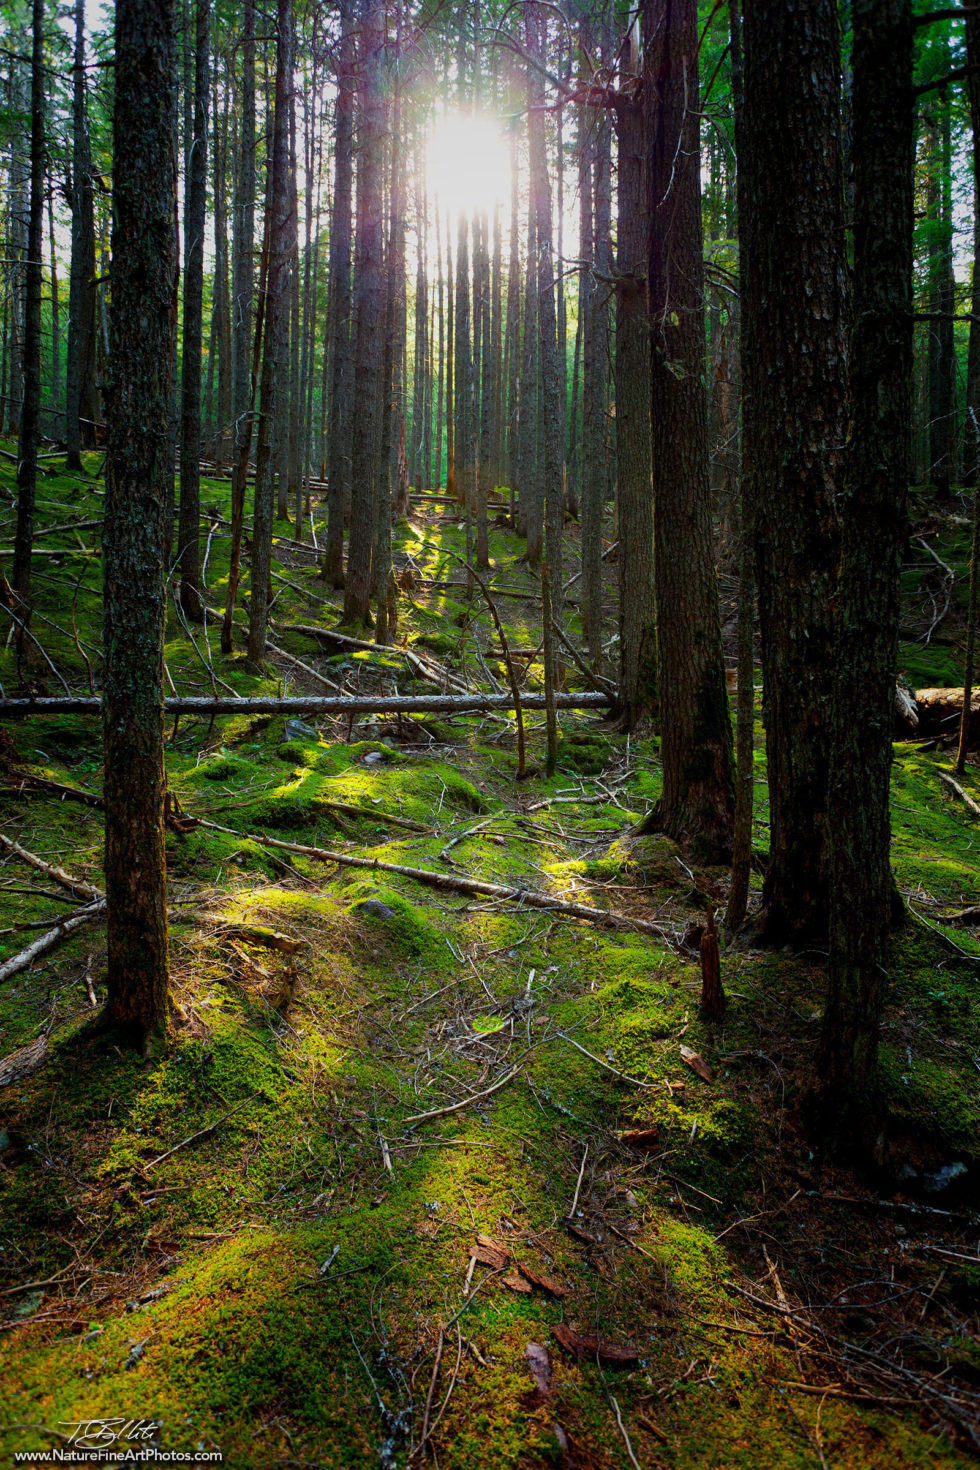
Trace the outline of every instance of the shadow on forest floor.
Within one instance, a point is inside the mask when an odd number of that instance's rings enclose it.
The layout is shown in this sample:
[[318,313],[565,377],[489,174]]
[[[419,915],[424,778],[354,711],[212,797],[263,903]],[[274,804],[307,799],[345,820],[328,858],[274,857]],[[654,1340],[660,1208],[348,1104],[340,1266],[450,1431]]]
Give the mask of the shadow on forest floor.
[[[626,840],[660,789],[656,743],[615,737],[597,721],[564,714],[559,772],[516,783],[511,721],[507,717],[311,723],[264,718],[182,722],[168,741],[168,784],[185,812],[235,830],[168,834],[175,1014],[165,1054],[140,1060],[92,1033],[85,975],[100,995],[106,963],[100,932],[87,930],[0,990],[0,1053],[34,1047],[0,1092],[1,1454],[52,1448],[83,1419],[142,1420],[161,1449],[222,1453],[228,1466],[401,1464],[430,1452],[445,1470],[516,1466],[906,1466],[967,1463],[980,1417],[978,1190],[980,1099],[976,940],[943,920],[976,897],[975,829],[938,783],[941,752],[899,747],[894,775],[895,871],[918,916],[895,941],[881,1078],[892,1119],[879,1178],[858,1179],[814,1157],[796,1112],[821,1019],[824,956],[723,949],[727,1019],[713,1027],[698,1018],[699,971],[681,936],[706,908],[724,903],[726,871],[696,870],[666,839]],[[100,782],[97,722],[65,715],[11,727],[3,739],[4,830],[29,849],[100,882],[100,812],[24,784],[26,773],[97,792]],[[396,528],[403,637],[483,687],[503,675],[485,607],[466,615],[458,523],[423,514]],[[260,835],[538,890],[662,923],[675,942],[589,927],[521,904],[432,891],[399,874],[352,870],[233,833]],[[303,548],[280,546],[276,643],[346,688],[415,687],[398,653],[315,655],[288,622],[335,621],[337,605]],[[98,655],[98,569],[62,536],[66,562],[41,583],[47,650],[80,688]],[[498,599],[509,634],[538,678],[533,582],[513,536],[494,531],[495,582],[529,599]],[[5,864],[2,960],[65,905],[38,874]],[[264,684],[219,654],[216,623],[194,633],[218,676],[243,693],[306,677],[284,659]],[[210,676],[174,618],[168,626],[167,664],[177,687],[210,689]],[[48,482],[51,506],[83,519],[96,497],[61,477]],[[215,536],[208,580],[212,606],[221,605],[228,554]],[[756,842],[765,847],[765,767],[759,754]],[[7,651],[0,672],[8,690],[17,678]]]

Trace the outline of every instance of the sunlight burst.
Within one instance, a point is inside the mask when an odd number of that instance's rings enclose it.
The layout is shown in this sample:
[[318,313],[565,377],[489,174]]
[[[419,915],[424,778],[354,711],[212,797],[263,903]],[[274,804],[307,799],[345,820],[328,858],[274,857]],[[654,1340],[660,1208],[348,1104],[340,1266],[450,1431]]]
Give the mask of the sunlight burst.
[[427,168],[430,197],[438,202],[440,209],[453,212],[492,211],[496,202],[506,199],[510,186],[510,164],[507,144],[499,125],[489,117],[454,115],[444,116],[436,124],[427,149]]

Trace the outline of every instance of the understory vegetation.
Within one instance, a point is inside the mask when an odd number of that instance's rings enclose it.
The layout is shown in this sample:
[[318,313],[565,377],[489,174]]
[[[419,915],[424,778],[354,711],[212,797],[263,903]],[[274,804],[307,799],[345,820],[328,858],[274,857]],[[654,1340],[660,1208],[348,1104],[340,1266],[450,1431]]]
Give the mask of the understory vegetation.
[[[698,939],[709,910],[724,910],[729,869],[704,867],[664,837],[634,835],[661,790],[657,740],[623,736],[600,718],[562,711],[557,772],[546,778],[544,715],[527,711],[528,779],[517,782],[513,714],[356,719],[183,718],[168,727],[168,898],[174,1007],[166,1046],[145,1057],[110,1046],[92,1023],[106,978],[102,931],[93,923],[0,987],[0,1454],[49,1449],[92,1417],[145,1420],[162,1449],[221,1451],[228,1467],[434,1463],[442,1467],[913,1466],[966,1464],[980,1446],[978,1191],[980,1107],[976,821],[939,777],[951,762],[941,740],[897,744],[892,786],[893,866],[908,914],[892,945],[882,1058],[889,1117],[873,1170],[859,1178],[813,1153],[801,1112],[823,1009],[825,955],[754,949],[750,930],[721,944],[724,1021],[701,1020]],[[463,526],[447,503],[422,497],[392,531],[399,593],[397,643],[370,653],[290,630],[291,624],[337,629],[342,597],[319,577],[317,553],[277,531],[267,672],[218,643],[228,571],[228,483],[203,484],[211,524],[198,625],[168,605],[166,672],[180,693],[327,693],[316,674],[349,692],[431,693],[406,647],[474,689],[506,691],[506,667],[485,601],[467,602]],[[9,693],[26,677],[37,695],[93,681],[100,662],[99,455],[76,477],[51,464],[40,483],[33,630],[42,649],[20,670],[11,640],[0,655],[0,679]],[[99,719],[58,715],[8,723],[0,738],[4,835],[79,880],[103,882]],[[905,575],[903,667],[912,686],[956,683],[968,528],[957,510],[918,527],[955,580],[946,617],[934,624],[935,560],[911,540]],[[505,524],[491,532],[492,591],[524,688],[541,688],[539,583]],[[0,964],[72,910],[73,896],[5,851]],[[608,928],[515,900],[467,895],[343,857],[488,881],[615,913]],[[765,758],[757,722],[754,893],[768,844]],[[572,556],[565,632],[580,645]],[[730,644],[735,584],[722,579],[723,615]],[[975,754],[960,786],[980,800]],[[603,563],[611,634],[615,564]]]

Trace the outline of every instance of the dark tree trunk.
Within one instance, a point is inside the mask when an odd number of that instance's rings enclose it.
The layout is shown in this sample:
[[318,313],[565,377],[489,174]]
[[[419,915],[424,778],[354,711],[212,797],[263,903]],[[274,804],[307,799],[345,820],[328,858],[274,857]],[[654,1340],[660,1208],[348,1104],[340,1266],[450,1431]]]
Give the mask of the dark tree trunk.
[[700,172],[696,0],[668,0],[666,12],[648,0],[644,9],[644,105],[648,128],[649,292],[652,327],[651,411],[656,502],[654,552],[660,720],[662,735],[663,794],[652,819],[660,830],[690,846],[701,861],[724,862],[731,856],[734,794],[732,739],[720,630],[711,520],[706,424],[705,353]]
[[231,324],[228,271],[227,169],[228,139],[228,96],[226,88],[219,129],[218,116],[218,90],[216,73],[214,87],[214,235],[215,253],[212,330],[213,352],[217,360],[213,365],[209,354],[208,372],[210,377],[215,366],[217,378],[217,398],[216,421],[212,426],[213,438],[213,453],[219,474],[223,468],[228,428],[232,413]]
[[[627,729],[652,722],[656,708],[656,626],[653,567],[654,506],[651,467],[650,373],[650,325],[647,286],[647,226],[645,193],[645,132],[640,102],[627,98],[618,108],[618,210],[619,228],[616,297],[616,441],[618,466],[619,542],[620,701]],[[635,43],[625,64],[638,76],[641,61]]]
[[54,439],[60,437],[60,427],[58,410],[60,406],[61,370],[61,329],[58,268],[57,261],[57,241],[55,233],[53,204],[54,180],[49,178],[47,205],[48,210],[49,265],[51,292],[51,434]]
[[773,942],[823,940],[827,931],[827,791],[831,692],[835,666],[832,607],[840,551],[835,504],[846,424],[845,259],[839,116],[839,37],[834,0],[752,0],[743,20],[745,61],[744,142],[739,158],[743,412],[743,472],[755,526],[771,830],[769,861],[763,896],[763,931]]
[[887,974],[884,965],[891,904],[889,793],[895,670],[898,646],[901,554],[905,535],[912,391],[912,275],[913,161],[912,26],[909,0],[853,0],[854,326],[851,349],[852,426],[846,462],[830,789],[830,955],[827,999],[819,1058],[825,1126],[845,1148],[868,1139],[874,1120],[869,1108]]
[[966,18],[967,60],[972,69],[968,79],[968,90],[970,115],[973,209],[973,230],[972,293],[966,385],[966,417],[964,427],[964,483],[973,486],[980,484],[980,18],[969,14]]
[[67,468],[80,473],[82,468],[81,449],[95,444],[94,421],[98,418],[99,406],[95,385],[96,339],[96,317],[94,195],[88,128],[85,79],[84,0],[76,0],[72,128],[72,222],[66,369],[66,426]]
[[103,697],[106,892],[108,903],[108,994],[104,1021],[139,1046],[165,1025],[168,1001],[167,925],[163,806],[165,780],[162,689],[165,597],[165,523],[168,501],[170,399],[177,297],[176,176],[173,135],[177,66],[173,0],[117,0],[114,57],[112,289],[107,407],[108,444],[103,538],[105,663]]
[[334,190],[328,273],[328,354],[330,370],[327,477],[328,481],[328,517],[326,546],[322,567],[323,575],[335,589],[344,586],[343,549],[345,519],[351,498],[352,364],[351,341],[351,224],[354,112],[354,0],[341,0],[341,38],[338,70],[335,135]]
[[928,152],[926,198],[927,212],[933,226],[930,236],[929,267],[929,308],[934,317],[929,324],[928,388],[929,394],[929,479],[939,500],[948,500],[954,476],[954,381],[955,367],[953,314],[955,289],[953,273],[953,230],[951,188],[951,130],[949,102],[944,100],[936,104],[939,112],[926,120],[930,144]]
[[182,606],[189,617],[199,618],[201,405],[201,387],[204,255],[207,197],[207,144],[209,88],[209,0],[196,0],[193,124],[185,224],[185,259],[183,283],[182,395],[180,463],[179,542],[180,594]]
[[372,583],[372,557],[376,531],[381,473],[380,456],[383,407],[383,349],[385,296],[383,262],[383,206],[384,108],[382,62],[385,39],[385,16],[383,0],[363,0],[360,26],[357,213],[354,380],[357,385],[357,411],[353,418],[351,527],[343,616],[344,624],[369,624]]
[[13,589],[19,601],[19,613],[22,623],[17,635],[18,654],[25,655],[28,647],[26,626],[30,618],[31,596],[31,571],[38,447],[40,433],[42,326],[41,315],[45,145],[44,69],[44,0],[33,0],[32,29],[30,172],[29,216],[26,260],[24,272],[23,396],[18,447],[16,523],[12,572]]
[[248,656],[256,668],[264,661],[267,630],[274,499],[274,483],[269,436],[277,420],[284,359],[283,340],[288,320],[288,294],[292,239],[291,228],[294,223],[289,200],[289,118],[293,81],[291,0],[277,0],[275,103],[269,195],[270,234],[265,310],[265,338],[263,346],[259,440],[256,461],[251,564],[248,642]]

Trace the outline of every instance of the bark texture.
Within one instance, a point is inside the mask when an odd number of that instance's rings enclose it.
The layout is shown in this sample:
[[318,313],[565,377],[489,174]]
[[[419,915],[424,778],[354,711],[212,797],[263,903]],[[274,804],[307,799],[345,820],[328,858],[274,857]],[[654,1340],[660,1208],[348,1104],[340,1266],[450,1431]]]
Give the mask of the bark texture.
[[106,893],[108,904],[108,994],[104,1019],[138,1046],[165,1023],[168,1000],[166,889],[163,814],[164,785],[162,677],[163,671],[165,545],[169,460],[169,418],[176,309],[176,168],[173,133],[176,59],[173,0],[118,0],[116,11],[112,262],[105,516],[103,533],[105,670],[103,701]]
[[691,847],[700,860],[719,863],[731,857],[734,800],[732,736],[723,659],[711,525],[706,417],[704,316],[697,53],[697,10],[695,0],[668,0],[665,8],[648,1],[643,11],[645,59],[644,104],[648,130],[648,261],[651,326],[651,408],[655,505],[654,542],[658,669],[664,781],[662,798],[653,818],[656,827]]
[[739,165],[739,195],[744,406],[743,473],[756,528],[756,553],[771,824],[770,858],[764,889],[764,933],[775,942],[822,940],[827,930],[827,793],[831,693],[834,675],[832,608],[839,554],[835,505],[846,425],[845,261],[839,113],[839,33],[834,0],[753,0],[744,15],[744,114]]
[[886,979],[884,964],[891,905],[889,778],[892,753],[892,706],[900,608],[900,573],[906,518],[912,391],[912,152],[913,148],[912,29],[909,0],[853,0],[854,327],[851,350],[852,430],[847,448],[830,785],[830,954],[827,1002],[818,1061],[828,1126],[838,1140],[850,1144],[869,1128],[869,1093],[875,1068]]

